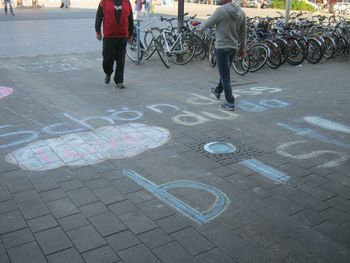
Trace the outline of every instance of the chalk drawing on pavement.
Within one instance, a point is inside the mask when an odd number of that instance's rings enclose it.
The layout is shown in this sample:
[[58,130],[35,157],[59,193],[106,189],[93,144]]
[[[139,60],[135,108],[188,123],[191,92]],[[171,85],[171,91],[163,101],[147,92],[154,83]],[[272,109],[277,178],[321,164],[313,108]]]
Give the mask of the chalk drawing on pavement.
[[309,123],[322,128],[334,131],[350,134],[350,127],[344,125],[336,122],[325,119],[320,117],[314,116],[306,116],[308,117],[304,117],[303,120]]
[[255,171],[268,178],[281,183],[286,183],[290,178],[290,177],[282,172],[275,169],[267,165],[266,165],[259,161],[255,159],[249,159],[245,160],[240,162],[240,163],[248,168],[253,169],[251,170]]
[[13,89],[9,87],[4,87],[0,86],[0,99],[2,99],[12,94],[13,93]]
[[323,142],[335,145],[346,149],[350,149],[350,144],[346,144],[337,140],[333,138],[330,138],[326,136],[320,134],[316,131],[312,129],[307,128],[303,128],[292,125],[291,124],[281,123],[278,122],[277,125],[281,127],[289,130],[295,132],[296,135],[300,136],[304,136]]
[[[224,212],[230,203],[230,199],[223,192],[216,188],[202,183],[185,180],[174,181],[159,185],[154,184],[154,183],[138,174],[132,170],[123,169],[123,174],[131,179],[161,200],[169,205],[185,216],[200,224],[208,223],[217,217]],[[177,188],[189,188],[202,190],[210,193],[215,196],[215,201],[210,207],[210,208],[203,212],[199,211],[172,195],[167,191]]]
[[37,141],[29,144],[8,154],[5,159],[11,163],[15,164],[26,170],[37,170],[35,171],[55,169],[64,165],[73,166],[89,165],[101,162],[107,159],[117,159],[133,157],[147,150],[159,147],[167,142],[170,138],[170,132],[163,128],[136,123],[130,123],[117,126],[105,126],[89,131],[69,134],[56,138]]
[[307,159],[318,157],[318,156],[327,154],[330,155],[335,155],[339,158],[337,158],[333,160],[317,166],[319,168],[329,168],[338,166],[344,164],[348,159],[349,161],[350,157],[348,154],[330,150],[324,150],[314,151],[309,153],[297,155],[287,152],[287,148],[298,144],[307,143],[307,141],[303,140],[299,140],[301,141],[295,141],[287,143],[280,145],[276,148],[276,151],[281,155],[285,157],[290,158],[302,160]]

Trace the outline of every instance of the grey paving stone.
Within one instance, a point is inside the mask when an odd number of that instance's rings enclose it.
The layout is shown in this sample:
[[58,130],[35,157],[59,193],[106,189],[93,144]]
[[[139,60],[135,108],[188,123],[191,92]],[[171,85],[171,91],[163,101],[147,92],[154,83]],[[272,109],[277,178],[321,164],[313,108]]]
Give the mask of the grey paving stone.
[[61,199],[57,200],[47,203],[47,205],[53,214],[56,218],[59,218],[74,214],[79,212],[78,208],[67,198],[63,198],[65,199]]
[[87,188],[82,188],[68,192],[67,193],[68,195],[72,200],[75,204],[77,207],[81,206],[96,202],[98,201],[98,199],[92,191],[91,191]]
[[49,263],[83,263],[85,262],[75,248],[71,248],[52,254],[48,255],[47,258]]
[[45,204],[41,199],[36,199],[28,201],[18,204],[18,206],[22,213],[25,219],[30,219],[38,217],[49,214],[50,213]]
[[63,190],[59,188],[55,189],[43,192],[40,193],[41,198],[46,202],[49,202],[60,199],[67,197],[67,196]]
[[33,187],[29,180],[26,178],[18,178],[10,180],[9,179],[6,183],[7,187],[8,187],[9,191],[11,194],[28,190],[33,189]]
[[101,172],[101,177],[102,175],[104,179],[105,178],[108,181],[113,181],[113,180],[122,178],[125,175],[123,175],[121,170],[116,170],[115,168],[115,170],[102,173]]
[[117,252],[136,245],[140,243],[140,242],[136,237],[134,234],[127,230],[110,236],[106,238],[107,241],[114,251],[118,251]]
[[5,263],[10,263],[8,256],[5,249],[1,243],[0,246],[0,262]]
[[58,226],[58,225],[54,217],[50,214],[48,215],[47,215],[40,217],[27,221],[27,223],[29,227],[33,233],[37,232]]
[[0,202],[7,200],[12,199],[12,197],[10,193],[8,192],[7,187],[3,186],[1,186],[0,189]]
[[48,171],[48,172],[53,179],[58,183],[60,183],[66,181],[72,180],[76,177],[75,176],[71,170],[69,168],[65,167],[61,167],[56,169]]
[[243,190],[248,190],[256,187],[259,186],[258,182],[257,182],[253,180],[248,176],[245,176],[239,173],[237,173],[231,176],[225,177],[225,179],[233,184]]
[[76,214],[62,218],[58,220],[64,231],[68,231],[84,226],[89,224],[88,220],[85,217],[85,216],[80,213],[78,214]]
[[309,183],[319,186],[326,183],[330,181],[330,179],[324,176],[319,175],[315,173],[313,174],[311,174],[301,179],[300,181],[302,184]]
[[293,196],[289,198],[292,201],[306,208],[315,212],[319,212],[324,210],[330,207],[329,203],[323,202],[307,194],[303,193],[299,193],[299,194]]
[[72,244],[66,235],[61,228],[57,227],[55,228],[54,228],[42,231],[35,234],[35,237],[44,253],[47,255],[50,254],[69,248],[73,246]]
[[154,222],[143,214],[139,212],[130,212],[132,213],[122,215],[120,216],[119,217],[126,226],[136,235],[150,230],[158,227]]
[[287,163],[277,167],[277,169],[282,171],[287,174],[291,176],[295,176],[299,178],[302,178],[311,174],[312,172],[309,170],[301,168],[291,163]]
[[119,252],[120,257],[124,260],[124,262],[136,263],[140,262],[147,263],[161,263],[150,250],[149,250],[143,245],[139,245],[124,250]]
[[89,217],[97,215],[108,212],[108,208],[102,203],[101,202],[98,202],[94,203],[83,206],[80,207],[81,212],[87,217]]
[[205,230],[200,234],[202,234],[207,237],[208,240],[212,242],[216,245],[223,251],[229,255],[232,256],[234,255],[234,252],[240,249],[245,246],[249,245],[249,243],[236,232],[229,230],[220,224],[219,226],[214,227],[207,230]]
[[153,251],[156,255],[162,262],[173,263],[183,262],[190,263],[194,263],[194,262],[198,263],[198,261],[185,250],[180,246],[176,243],[170,243],[153,249]]
[[30,180],[32,184],[35,188],[37,192],[41,192],[51,190],[59,187],[59,186],[55,181],[55,180],[48,176],[42,176],[38,177],[30,178]]
[[86,262],[89,263],[98,263],[96,262],[103,263],[114,263],[121,259],[120,258],[109,246],[105,246],[100,248],[99,248],[83,253],[83,256]]
[[73,179],[73,180],[61,182],[60,185],[63,190],[64,191],[66,192],[77,189],[85,187],[84,186],[84,185],[81,181],[77,179]]
[[31,263],[45,263],[47,262],[39,247],[35,242],[30,242],[32,243],[24,244],[24,245],[13,248],[7,250],[8,253],[12,263],[24,263],[22,262]]
[[263,200],[262,202],[268,206],[271,206],[280,210],[280,211],[289,215],[292,215],[301,211],[305,208],[304,207],[295,202],[282,198],[277,195],[270,197]]
[[322,201],[324,201],[331,198],[337,195],[328,191],[323,188],[321,188],[310,183],[305,183],[307,184],[300,185],[299,188],[302,191]]
[[6,213],[0,215],[0,234],[4,234],[10,232],[26,227],[26,223],[25,223],[24,219],[21,214],[18,210],[14,210],[16,211],[13,211]]
[[343,184],[339,183],[335,181],[330,181],[332,182],[329,182],[320,186],[320,187],[329,191],[333,193],[335,193],[341,196],[346,199],[350,199],[350,187],[348,187]]
[[[267,189],[261,186],[257,186],[247,191],[248,192],[250,196],[255,197],[262,200],[272,196],[275,193],[272,193],[271,189]],[[272,189],[274,189],[273,187]]]
[[346,212],[350,211],[350,200],[344,198],[340,196],[337,196],[333,198],[326,201],[326,203],[330,204],[331,206],[336,208],[342,211],[342,212]]
[[106,244],[105,240],[101,237],[97,231],[90,225],[86,226],[84,226],[80,228],[67,232],[68,235],[77,248],[80,253],[88,251],[104,245]]
[[141,240],[143,244],[145,244],[148,248],[152,249],[157,247],[168,243],[173,242],[173,240],[165,231],[160,228],[158,228],[153,230],[152,230],[138,235],[137,237]]
[[197,255],[209,250],[214,249],[215,245],[193,228],[187,228],[171,234],[171,237],[175,239],[178,243],[193,255]]
[[218,167],[210,170],[212,173],[219,177],[224,178],[230,176],[232,176],[236,172],[226,167],[222,166],[223,167]]
[[122,194],[111,186],[107,187],[94,190],[94,192],[101,201],[106,205],[121,201],[127,199]]
[[242,248],[233,252],[234,256],[233,254],[234,259],[241,263],[260,262],[271,262],[271,257],[266,253],[265,253],[263,249],[250,245],[248,246],[242,247]]
[[110,163],[108,161],[104,161],[104,162],[96,164],[95,163],[92,167],[100,174],[101,173],[103,173],[115,170],[117,168],[115,167]]
[[336,208],[330,208],[326,210],[321,212],[320,215],[325,218],[335,223],[340,225],[350,221],[350,215],[348,215],[344,213]]
[[163,204],[162,202],[157,199],[155,199],[150,201],[139,204],[136,206],[139,208],[149,217],[153,220],[157,220],[163,218],[168,217],[175,214],[175,213],[174,209],[172,209]]
[[320,214],[315,213],[307,209],[305,209],[296,214],[293,215],[292,218],[297,220],[306,226],[313,227],[318,225],[326,221],[327,219],[322,216],[320,216]]
[[6,248],[10,248],[21,245],[27,243],[31,242],[29,241],[34,241],[34,238],[29,229],[25,228],[20,230],[19,230],[6,234],[1,237]]
[[185,216],[175,214],[169,217],[158,220],[156,222],[160,227],[168,233],[172,233],[186,228],[190,227],[191,225],[190,221],[184,217]]
[[129,213],[137,210],[138,209],[131,201],[127,200],[125,200],[109,205],[108,206],[108,207],[113,213],[114,214],[118,216],[121,215]]
[[19,203],[31,200],[40,198],[39,194],[34,190],[26,190],[28,191],[19,192],[15,194],[13,194],[14,200],[15,198],[16,203]]
[[196,257],[199,262],[204,263],[238,263],[234,259],[230,257],[218,248],[214,248],[214,249],[208,251],[201,254]]
[[0,214],[6,213],[14,210],[17,210],[18,208],[16,204],[13,200],[12,198],[11,200],[7,200],[7,201],[0,202]]
[[96,190],[96,189],[108,187],[111,184],[108,181],[103,178],[99,178],[99,179],[92,180],[85,182],[86,186],[90,188],[92,190]]
[[145,190],[141,190],[139,191],[127,194],[126,197],[131,201],[136,204],[145,202],[151,200],[155,198],[156,197],[147,191]]
[[102,214],[89,218],[90,221],[98,231],[103,237],[108,236],[112,234],[120,232],[127,229],[125,225],[118,219],[114,216],[110,214]]
[[111,181],[112,185],[122,194],[126,194],[138,191],[142,189],[139,185],[127,177],[121,177],[121,178]]
[[91,167],[82,167],[84,168],[79,168],[74,171],[75,175],[83,181],[86,181],[100,178],[101,176],[98,172]]
[[343,227],[331,222],[327,221],[315,227],[314,230],[315,230],[331,239],[340,244],[348,248],[350,247],[350,230],[346,229]]

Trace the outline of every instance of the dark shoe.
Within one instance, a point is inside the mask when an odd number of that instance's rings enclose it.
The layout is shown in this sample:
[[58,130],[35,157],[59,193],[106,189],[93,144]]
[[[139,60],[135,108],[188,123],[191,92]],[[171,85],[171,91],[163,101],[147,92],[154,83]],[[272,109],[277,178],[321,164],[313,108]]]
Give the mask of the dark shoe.
[[110,75],[107,75],[106,73],[105,79],[105,83],[108,84],[110,83]]
[[220,108],[230,111],[233,111],[235,107],[234,104],[230,104],[226,102],[220,104]]
[[122,82],[120,82],[116,84],[117,88],[121,89],[125,89],[125,87]]
[[218,101],[220,98],[220,93],[217,93],[215,90],[217,89],[213,87],[211,89],[210,87],[211,96],[217,99]]

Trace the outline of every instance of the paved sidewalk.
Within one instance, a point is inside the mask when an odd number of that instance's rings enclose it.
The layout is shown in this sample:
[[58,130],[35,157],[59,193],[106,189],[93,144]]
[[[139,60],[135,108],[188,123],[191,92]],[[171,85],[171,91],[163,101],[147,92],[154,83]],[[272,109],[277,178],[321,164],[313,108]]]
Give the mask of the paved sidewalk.
[[[350,172],[349,59],[340,59],[295,67],[285,65],[276,70],[265,68],[259,72],[242,77],[232,73],[234,91],[237,100],[235,112],[220,111],[218,101],[209,97],[209,90],[217,81],[217,69],[209,66],[206,60],[192,62],[184,66],[171,65],[167,70],[156,56],[138,66],[127,59],[125,90],[118,90],[113,84],[105,85],[101,64],[101,43],[94,39],[94,10],[60,10],[46,8],[37,10],[18,10],[16,17],[0,17],[0,31],[7,37],[1,39],[0,63],[0,262],[22,263],[61,262],[189,263],[193,262],[238,263],[324,262],[348,263],[350,258]],[[214,149],[213,142],[227,142],[234,146],[230,154],[212,154],[204,148]]]

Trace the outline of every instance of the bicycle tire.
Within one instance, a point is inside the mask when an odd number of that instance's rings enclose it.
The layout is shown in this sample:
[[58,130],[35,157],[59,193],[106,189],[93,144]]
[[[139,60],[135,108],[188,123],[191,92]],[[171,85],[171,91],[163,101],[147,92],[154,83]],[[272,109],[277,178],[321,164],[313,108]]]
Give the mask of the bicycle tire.
[[244,56],[243,57],[239,57],[239,55],[237,51],[232,62],[231,66],[236,73],[240,75],[245,75],[248,71],[249,73],[250,63],[250,58],[248,52],[245,52]]
[[162,62],[166,68],[169,68],[170,67],[168,57],[164,50],[164,47],[163,46],[159,41],[160,38],[154,40],[155,42],[156,50]]
[[300,41],[294,38],[290,38],[288,41],[289,53],[287,60],[287,62],[291,65],[295,66],[299,65],[303,62],[307,55],[307,47],[304,41]]
[[215,67],[216,63],[215,48],[215,39],[214,37],[210,40],[208,50],[208,56],[209,64],[213,67]]
[[324,39],[323,47],[324,51],[324,58],[329,59],[330,59],[334,56],[336,49],[336,45],[334,40],[333,39],[333,38],[325,36]]
[[269,50],[268,55],[267,64],[270,68],[275,69],[277,69],[281,64],[281,56],[280,51],[277,44],[272,41],[268,40],[264,42],[266,43],[265,44]]
[[[196,44],[196,39],[189,36],[187,36],[181,41],[183,42],[178,42],[175,46],[173,50],[179,50],[179,52],[175,52],[172,54],[172,58],[174,63],[180,65],[184,65],[190,62],[194,56],[196,50],[197,42]],[[183,48],[182,50],[181,45],[181,43]]]
[[306,59],[309,63],[314,64],[316,64],[322,59],[323,55],[323,51],[321,45],[316,39],[312,38],[311,38],[307,40],[307,47],[308,49]]
[[283,65],[287,60],[289,53],[288,43],[285,39],[279,38],[277,38],[273,40],[278,46],[281,56],[281,65]]
[[[134,35],[131,41],[128,41],[126,49],[126,53],[129,58],[134,62],[137,62],[137,40],[135,35]],[[142,44],[140,40],[140,55],[139,60],[141,61],[143,57],[144,53],[143,49],[144,49]]]
[[345,51],[347,47],[347,42],[345,38],[341,36],[339,36],[338,38],[337,36],[336,43],[336,49],[335,56],[339,56],[345,53]]
[[249,54],[250,62],[249,72],[255,72],[262,68],[266,63],[267,62],[268,54],[268,50],[266,46],[258,44],[258,45],[252,47],[248,49],[247,53]]

